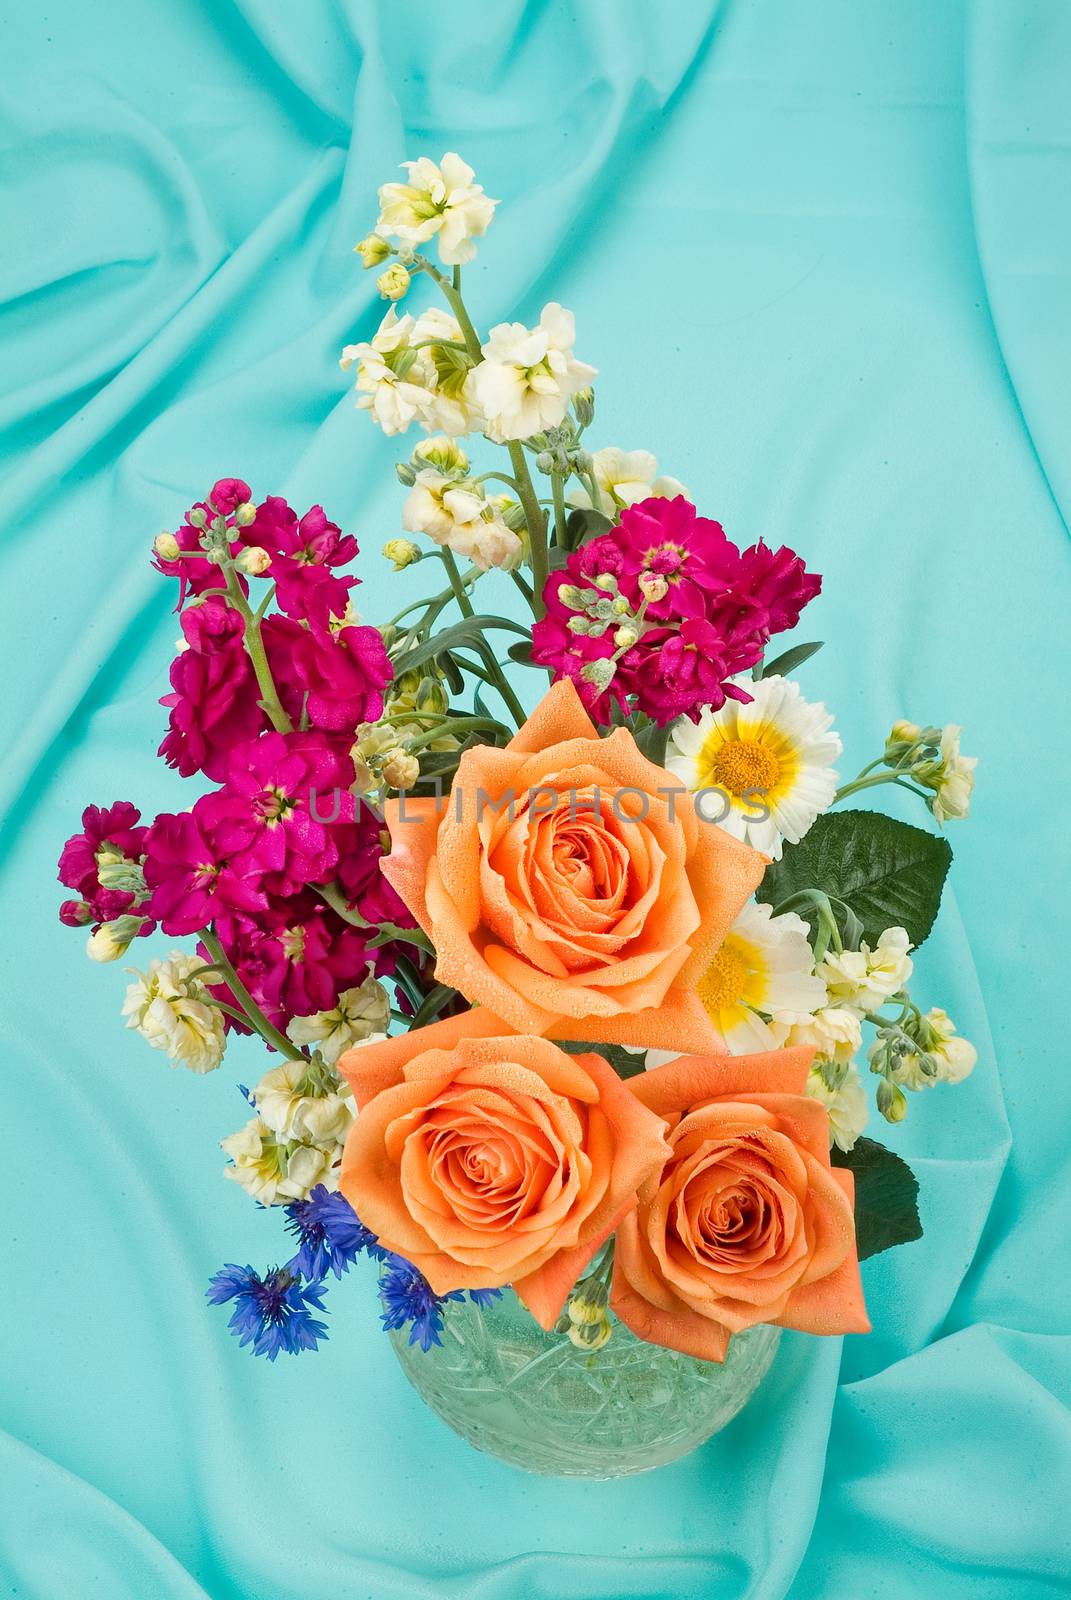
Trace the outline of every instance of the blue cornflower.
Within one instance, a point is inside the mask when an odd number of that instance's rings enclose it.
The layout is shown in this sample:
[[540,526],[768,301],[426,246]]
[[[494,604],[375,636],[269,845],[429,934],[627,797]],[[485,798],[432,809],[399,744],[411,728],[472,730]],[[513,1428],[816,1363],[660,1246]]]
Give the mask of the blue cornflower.
[[501,1298],[502,1290],[495,1288],[490,1289],[468,1290],[469,1299],[483,1309],[487,1309],[496,1300]]
[[437,1295],[417,1268],[400,1256],[388,1254],[378,1287],[385,1306],[380,1318],[386,1330],[402,1329],[411,1322],[409,1344],[418,1343],[426,1353],[433,1344],[441,1344],[440,1334],[443,1326],[442,1308],[447,1300],[463,1298],[459,1291],[443,1296]]
[[296,1201],[284,1208],[287,1219],[286,1227],[299,1242],[299,1250],[288,1266],[311,1281],[319,1281],[330,1271],[339,1279],[363,1250],[379,1260],[386,1255],[372,1232],[366,1228],[342,1194],[329,1191],[319,1183],[311,1191],[307,1199]]
[[313,1317],[312,1311],[323,1311],[323,1296],[326,1291],[322,1283],[303,1284],[300,1276],[288,1267],[270,1269],[262,1277],[250,1266],[227,1264],[210,1279],[206,1297],[211,1304],[220,1304],[234,1299],[236,1303],[228,1325],[243,1347],[251,1343],[253,1355],[265,1355],[273,1362],[280,1352],[295,1354],[305,1349],[317,1349],[319,1339],[327,1337],[326,1324]]
[[[402,1329],[411,1322],[409,1344],[418,1343],[426,1353],[433,1344],[440,1344],[443,1325],[442,1307],[449,1301],[463,1300],[466,1292],[458,1290],[444,1295],[436,1294],[422,1274],[414,1265],[398,1255],[382,1252],[385,1264],[381,1274],[379,1289],[385,1307],[380,1317],[386,1330]],[[468,1298],[485,1309],[502,1294],[499,1289],[468,1290]]]

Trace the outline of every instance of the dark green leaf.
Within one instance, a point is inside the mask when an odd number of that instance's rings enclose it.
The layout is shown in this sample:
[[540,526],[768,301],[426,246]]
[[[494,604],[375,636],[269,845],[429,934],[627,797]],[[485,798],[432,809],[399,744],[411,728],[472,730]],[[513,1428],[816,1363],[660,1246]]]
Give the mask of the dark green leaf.
[[515,644],[510,646],[507,653],[510,659],[520,664],[528,666],[532,666],[532,643],[528,641]]
[[613,524],[612,520],[602,513],[591,508],[579,508],[573,510],[567,518],[565,528],[566,544],[569,549],[574,549],[607,531]]
[[[930,932],[939,907],[943,885],[952,856],[947,840],[878,813],[851,810],[820,815],[799,845],[785,845],[782,861],[770,863],[756,897],[776,907],[803,890],[816,889],[847,903],[861,922],[863,938],[872,945],[889,926],[904,926],[914,947],[920,945]],[[814,927],[817,919],[812,907],[800,904],[798,913]]]
[[753,671],[753,679],[757,681],[763,678],[779,675],[785,676],[814,656],[824,646],[822,641],[797,644],[790,648],[770,662],[759,663]]
[[486,635],[495,630],[508,631],[530,641],[531,631],[505,618],[489,615],[477,615],[462,620],[415,646],[393,663],[396,677],[419,666],[458,646],[469,644],[479,649],[481,643],[487,644]]
[[621,1046],[612,1044],[571,1041],[557,1041],[561,1049],[572,1055],[593,1053],[602,1056],[614,1069],[623,1080],[636,1076],[645,1071],[645,1053],[632,1052]]
[[855,1215],[858,1253],[861,1260],[890,1248],[923,1237],[917,1206],[918,1182],[910,1168],[903,1159],[878,1142],[865,1138],[858,1139],[852,1151],[845,1153],[834,1147],[830,1156],[834,1165],[850,1169],[855,1177]]
[[664,768],[669,730],[668,726],[660,726],[652,721],[636,735],[636,743],[642,754],[656,766]]
[[464,693],[465,681],[460,669],[450,652],[446,651],[441,653],[437,659],[437,663],[452,694]]

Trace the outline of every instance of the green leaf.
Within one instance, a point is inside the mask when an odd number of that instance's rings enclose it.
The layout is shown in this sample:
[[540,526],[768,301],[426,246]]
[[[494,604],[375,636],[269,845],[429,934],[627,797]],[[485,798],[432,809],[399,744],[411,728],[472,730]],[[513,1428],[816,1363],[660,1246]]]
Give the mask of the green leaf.
[[509,659],[523,665],[532,666],[532,644],[528,640],[510,646],[507,652]]
[[918,1181],[908,1165],[902,1158],[878,1142],[861,1137],[850,1152],[843,1152],[834,1147],[831,1153],[832,1164],[852,1170],[855,1178],[855,1217],[859,1260],[922,1237],[922,1228],[917,1207]]
[[[776,909],[796,893],[815,889],[847,903],[862,924],[862,936],[872,946],[888,927],[903,926],[914,946],[921,945],[933,927],[952,854],[946,839],[874,812],[848,810],[820,815],[799,845],[786,845],[781,861],[770,863],[756,896]],[[814,928],[818,922],[813,906],[800,905],[799,912]]]
[[479,648],[480,642],[486,643],[485,635],[494,630],[508,631],[530,641],[531,631],[505,618],[489,615],[477,615],[464,619],[423,641],[393,663],[396,678],[459,645],[472,644]]
[[757,664],[753,672],[753,680],[758,681],[763,678],[777,675],[786,676],[816,654],[823,646],[823,641],[800,644],[790,648],[770,662]]
[[645,1072],[645,1052],[635,1053],[622,1046],[612,1044],[571,1041],[556,1041],[561,1049],[570,1055],[595,1053],[599,1055],[610,1064],[621,1078],[626,1080]]
[[585,543],[609,530],[613,525],[612,520],[604,514],[591,508],[576,508],[567,516],[565,528],[565,542],[568,549],[573,550]]

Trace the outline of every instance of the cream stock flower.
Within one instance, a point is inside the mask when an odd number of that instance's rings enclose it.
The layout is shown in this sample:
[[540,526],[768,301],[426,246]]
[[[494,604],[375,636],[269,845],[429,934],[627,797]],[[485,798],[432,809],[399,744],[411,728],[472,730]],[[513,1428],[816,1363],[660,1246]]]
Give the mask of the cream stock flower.
[[940,747],[941,765],[931,781],[935,783],[935,793],[931,805],[932,814],[939,823],[952,819],[962,819],[968,815],[975,779],[974,773],[977,766],[977,758],[962,756],[959,746],[962,728],[951,723],[942,730]]
[[[810,1067],[805,1091],[808,1096],[818,1101],[826,1108],[832,1142],[845,1153],[851,1150],[866,1127],[869,1111],[869,1104],[861,1076],[853,1063],[839,1068],[819,1060]],[[836,1086],[831,1086],[831,1078]]]
[[461,342],[461,330],[454,318],[435,307],[415,318],[407,314],[400,316],[392,305],[371,341],[345,346],[339,362],[344,371],[357,363],[358,408],[368,410],[386,435],[404,433],[414,420],[429,432],[439,431],[453,435],[468,432],[479,423],[471,371],[453,367],[436,341],[445,341],[448,346]]
[[278,1140],[311,1145],[330,1150],[343,1141],[354,1119],[355,1111],[350,1090],[334,1073],[320,1074],[305,1059],[286,1061],[266,1073],[251,1092],[251,1099],[262,1121]]
[[358,985],[339,993],[335,1008],[292,1019],[287,1028],[287,1036],[298,1046],[315,1046],[324,1063],[333,1067],[342,1053],[352,1045],[385,1033],[389,1020],[389,999],[385,988],[371,976]]
[[341,1154],[338,1144],[327,1148],[291,1143],[278,1139],[266,1122],[257,1115],[239,1130],[221,1141],[221,1147],[233,1162],[223,1170],[227,1178],[238,1183],[256,1200],[266,1206],[307,1198],[312,1189],[320,1183],[331,1189],[337,1188],[338,1171],[335,1158]]
[[825,1006],[808,1015],[796,1015],[782,1014],[778,1019],[779,1043],[788,1046],[804,1045],[813,1047],[819,1057],[838,1063],[850,1062],[861,1046],[862,1040],[860,1014],[849,1007],[833,1007]]
[[830,1000],[835,1005],[846,1005],[864,1012],[875,1011],[894,994],[905,986],[912,973],[913,965],[908,953],[912,946],[905,929],[893,926],[882,933],[874,951],[863,940],[858,951],[829,952],[817,968],[818,975],[825,980]]
[[166,960],[153,959],[145,973],[133,968],[137,981],[128,986],[122,1012],[128,1019],[127,1026],[139,1032],[153,1048],[164,1052],[173,1063],[182,1065],[198,1074],[205,1074],[221,1065],[225,1047],[223,1014],[209,1002],[204,984],[190,974],[205,964],[201,957],[174,950]]
[[401,164],[408,174],[408,183],[387,183],[379,189],[380,214],[375,231],[381,236],[400,238],[421,245],[437,235],[439,258],[446,265],[462,265],[475,256],[474,239],[483,235],[491,222],[498,202],[487,197],[481,186],[473,182],[474,172],[455,152],[449,152],[437,163],[426,157]]
[[522,540],[504,522],[501,513],[503,503],[509,504],[509,496],[485,497],[475,484],[447,476],[432,467],[419,470],[414,485],[403,507],[402,522],[406,532],[423,532],[441,546],[446,546],[484,570],[494,567],[512,571],[519,564],[523,554]]
[[488,341],[482,347],[484,361],[474,369],[475,391],[484,415],[486,435],[496,442],[520,440],[563,422],[569,397],[588,385],[598,370],[574,358],[575,322],[573,315],[554,302],[544,306],[538,326],[530,330],[520,323],[502,323],[492,328]]
[[[626,452],[617,447],[607,447],[594,453],[592,457],[594,478],[603,500],[603,509],[619,510],[648,498],[671,498],[688,493],[674,477],[658,476],[656,458],[651,452],[643,450]],[[592,501],[587,489],[575,484],[566,496],[569,505],[590,509]]]

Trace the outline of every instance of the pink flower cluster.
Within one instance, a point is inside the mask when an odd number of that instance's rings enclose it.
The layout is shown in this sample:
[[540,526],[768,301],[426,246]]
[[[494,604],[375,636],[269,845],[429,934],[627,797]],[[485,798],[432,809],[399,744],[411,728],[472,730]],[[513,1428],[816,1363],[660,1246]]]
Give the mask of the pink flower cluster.
[[[202,773],[219,786],[184,811],[162,814],[147,828],[129,802],[84,812],[82,833],[67,841],[60,861],[60,879],[82,898],[64,903],[60,918],[73,926],[112,920],[134,907],[169,935],[184,936],[213,927],[245,988],[276,1027],[335,1004],[340,991],[360,983],[369,969],[391,971],[395,962],[392,946],[370,947],[384,921],[412,927],[412,919],[379,870],[383,847],[379,817],[354,796],[355,772],[349,753],[359,723],[379,718],[391,668],[379,631],[346,621],[350,590],[357,580],[336,570],[358,554],[356,539],[342,534],[317,505],[301,518],[278,496],[253,508],[247,483],[224,478],[176,531],[180,559],[155,556],[157,569],[178,579],[183,644],[171,668],[170,725],[159,753],[185,776]],[[255,625],[279,700],[295,731],[277,732],[265,708],[246,639],[249,614],[231,603],[222,566],[202,555],[207,540],[236,558],[253,548],[265,554],[246,568],[274,586],[278,608]],[[98,859],[104,849],[141,866],[145,896],[109,891],[98,881]],[[328,884],[366,927],[352,924],[316,891]],[[221,983],[212,992],[240,1009],[235,996]],[[250,590],[240,568],[235,574],[244,598]]]
[[[274,583],[280,610],[259,624],[264,651],[283,706],[291,720],[327,732],[344,755],[360,722],[376,720],[382,711],[382,691],[392,672],[380,634],[374,628],[345,622],[350,590],[358,580],[333,570],[359,553],[355,538],[343,535],[316,505],[300,519],[280,497],[269,497],[256,510],[252,522],[239,522],[237,507],[250,505],[250,487],[241,480],[225,479],[215,485],[207,501],[192,509],[209,517],[223,516],[234,538],[227,541],[232,556],[255,547],[268,559],[259,576]],[[224,778],[232,752],[272,725],[262,705],[254,668],[244,645],[244,620],[218,591],[226,587],[221,567],[203,558],[184,556],[174,562],[156,557],[157,569],[180,578],[180,607],[191,595],[198,601],[181,616],[184,646],[170,668],[172,692],[161,702],[170,709],[169,729],[158,752],[185,777],[200,771],[218,783]],[[175,535],[181,551],[200,549],[201,531],[188,519]]]
[[[565,568],[552,574],[543,593],[548,614],[533,629],[533,660],[574,681],[591,714],[609,724],[615,702],[625,710],[638,709],[662,725],[684,714],[697,721],[704,706],[718,708],[729,698],[746,701],[751,697],[730,679],[757,663],[770,636],[796,625],[804,606],[821,591],[821,577],[807,572],[801,559],[787,548],[772,552],[762,541],[743,552],[728,538],[719,523],[699,516],[691,503],[681,498],[652,498],[623,510],[616,525],[569,555]],[[600,578],[599,591],[608,603],[621,596],[628,610],[589,631],[591,614],[571,603],[578,589],[589,593]],[[623,650],[614,639],[619,625],[640,617],[636,642]]]

